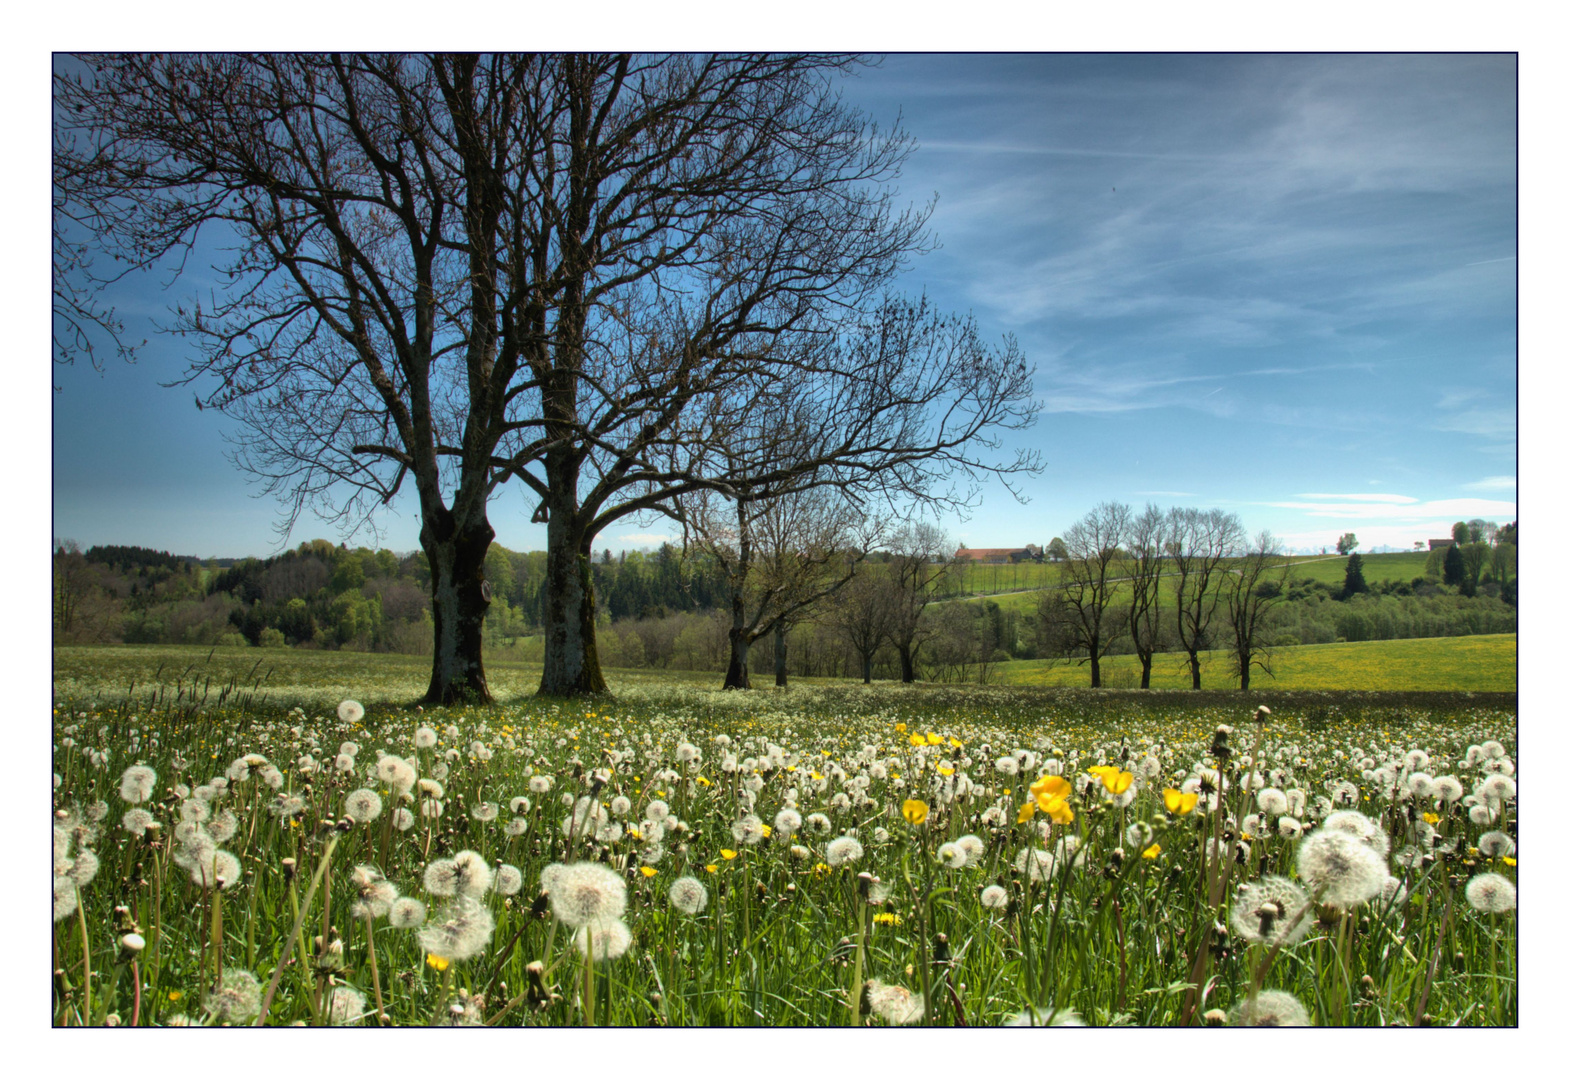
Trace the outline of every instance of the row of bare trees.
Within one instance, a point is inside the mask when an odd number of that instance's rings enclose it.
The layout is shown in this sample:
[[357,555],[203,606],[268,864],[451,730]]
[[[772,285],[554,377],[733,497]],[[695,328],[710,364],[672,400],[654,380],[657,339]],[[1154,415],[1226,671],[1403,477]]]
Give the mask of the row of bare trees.
[[548,535],[542,695],[602,692],[590,560],[595,537],[627,518],[734,516],[733,680],[745,686],[748,636],[777,632],[846,571],[827,559],[808,585],[790,585],[755,563],[757,507],[823,488],[861,508],[957,505],[973,499],[979,477],[1034,472],[1034,451],[1002,452],[997,435],[1033,423],[1032,374],[1014,342],[985,343],[975,325],[887,291],[912,258],[930,246],[926,207],[898,208],[893,184],[914,144],[899,128],[883,129],[844,102],[835,84],[861,61],[813,55],[606,55],[122,54],[57,58],[54,84],[55,342],[62,361],[88,355],[102,336],[127,344],[102,290],[134,271],[212,264],[212,292],[180,301],[170,327],[194,349],[184,383],[241,424],[237,461],[285,504],[285,533],[308,508],[353,530],[412,484],[431,576],[435,652],[427,700],[490,699],[482,658],[490,500],[505,483],[526,488]]
[[1068,528],[1063,538],[1067,553],[1058,585],[1042,590],[1038,612],[1050,650],[1075,656],[1089,666],[1091,687],[1102,686],[1101,660],[1125,638],[1141,665],[1140,687],[1149,688],[1154,655],[1174,639],[1188,658],[1193,689],[1201,688],[1200,652],[1224,646],[1230,653],[1241,689],[1248,689],[1252,668],[1270,671],[1269,610],[1283,598],[1291,566],[1279,542],[1267,531],[1250,538],[1236,514],[1217,509],[1161,508],[1149,504],[1138,515],[1126,504],[1105,502]]

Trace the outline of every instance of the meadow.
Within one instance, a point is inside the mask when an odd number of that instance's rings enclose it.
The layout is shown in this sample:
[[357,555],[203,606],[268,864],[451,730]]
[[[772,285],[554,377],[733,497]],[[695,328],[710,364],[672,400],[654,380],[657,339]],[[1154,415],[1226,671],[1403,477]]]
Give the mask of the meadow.
[[258,650],[55,650],[53,1021],[59,1025],[944,1025],[1495,1025],[1516,1023],[1514,695],[1334,694],[1318,691],[1104,694],[1009,686],[808,685],[738,694],[712,690],[713,676],[615,675],[613,697],[588,703],[534,700],[527,668],[494,670],[499,706],[418,709],[426,666],[416,658],[277,652],[256,669]]
[[[1311,690],[1346,691],[1482,692],[1513,693],[1516,688],[1517,634],[1481,634],[1461,637],[1406,639],[1296,646],[1273,649],[1270,675],[1255,671],[1252,684],[1265,692]],[[1086,667],[1071,660],[1024,660],[995,664],[993,677],[1007,685],[1082,687],[1087,680]],[[1190,686],[1191,678],[1184,653],[1158,654],[1152,665],[1152,689],[1182,689]],[[1137,688],[1140,670],[1137,656],[1117,655],[1102,659],[1103,683],[1110,688]],[[1237,682],[1228,653],[1215,651],[1201,653],[1201,685],[1235,687]]]

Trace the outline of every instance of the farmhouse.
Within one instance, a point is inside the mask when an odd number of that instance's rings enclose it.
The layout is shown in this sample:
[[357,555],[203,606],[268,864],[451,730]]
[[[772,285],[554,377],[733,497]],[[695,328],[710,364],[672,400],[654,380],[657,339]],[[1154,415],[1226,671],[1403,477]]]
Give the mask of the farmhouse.
[[1432,539],[1427,540],[1430,551],[1435,550],[1443,549],[1453,545],[1455,540],[1448,538]]

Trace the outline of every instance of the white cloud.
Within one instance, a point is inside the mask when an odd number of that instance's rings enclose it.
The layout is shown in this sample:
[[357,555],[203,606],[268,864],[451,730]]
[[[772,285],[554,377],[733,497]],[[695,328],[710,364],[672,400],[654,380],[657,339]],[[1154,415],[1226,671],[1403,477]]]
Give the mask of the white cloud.
[[1470,408],[1445,418],[1435,424],[1436,430],[1451,431],[1488,437],[1505,437],[1514,436],[1516,429],[1516,414],[1511,408]]
[[1490,491],[1515,491],[1517,484],[1516,477],[1512,475],[1487,476],[1481,480],[1461,485],[1467,490]]
[[1310,518],[1334,518],[1350,522],[1381,523],[1408,528],[1425,519],[1446,518],[1443,531],[1434,535],[1444,535],[1453,521],[1476,518],[1509,520],[1516,515],[1516,503],[1478,498],[1454,498],[1421,502],[1414,500],[1402,503],[1354,501],[1312,502],[1282,501],[1262,504],[1275,508],[1299,511]]
[[1363,501],[1377,503],[1413,504],[1421,501],[1413,497],[1394,494],[1374,493],[1347,494],[1301,493],[1296,498],[1319,500],[1336,500]]

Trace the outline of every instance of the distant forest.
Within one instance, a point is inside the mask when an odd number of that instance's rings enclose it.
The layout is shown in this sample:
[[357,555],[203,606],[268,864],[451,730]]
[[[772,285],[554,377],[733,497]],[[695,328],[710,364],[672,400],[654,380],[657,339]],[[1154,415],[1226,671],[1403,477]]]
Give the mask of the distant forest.
[[[290,647],[429,654],[434,644],[426,556],[343,546],[318,539],[268,559],[205,560],[137,547],[58,544],[54,553],[54,641],[59,644],[126,643]],[[724,670],[728,654],[724,577],[712,557],[666,544],[652,552],[597,553],[593,563],[601,658],[608,667]],[[1271,617],[1274,645],[1515,632],[1515,582],[1495,583],[1485,571],[1473,595],[1446,580],[1443,552],[1436,552],[1418,578],[1370,581],[1355,595],[1327,580],[1293,579]],[[929,580],[935,595],[969,602],[932,604],[925,613],[920,678],[984,680],[991,665],[1003,660],[1073,656],[1040,615],[1035,586],[1056,578],[1058,563],[1020,567],[953,564]],[[493,543],[485,564],[492,597],[486,623],[486,655],[505,659],[540,660],[546,553],[515,552]],[[804,622],[791,629],[788,654],[790,674],[841,677],[860,674],[862,660],[831,619]],[[883,646],[873,660],[874,677],[899,677],[899,657]],[[774,643],[766,636],[754,645],[754,671],[772,670]],[[864,572],[875,583],[887,573],[874,552]],[[1127,638],[1109,643],[1108,655],[1132,651]],[[1161,630],[1162,647],[1177,648],[1169,625]]]

